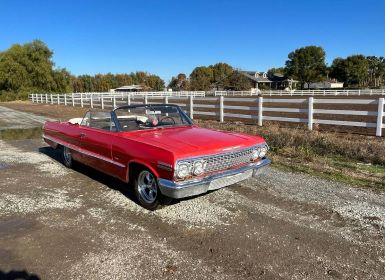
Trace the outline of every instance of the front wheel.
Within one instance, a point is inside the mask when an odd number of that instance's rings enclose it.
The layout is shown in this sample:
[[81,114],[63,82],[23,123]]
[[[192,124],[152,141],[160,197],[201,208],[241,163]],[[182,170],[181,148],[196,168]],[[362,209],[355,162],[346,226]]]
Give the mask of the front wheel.
[[161,206],[160,199],[162,195],[159,190],[156,178],[149,170],[143,170],[139,172],[134,181],[134,187],[136,196],[140,204],[145,208],[149,210],[154,210]]

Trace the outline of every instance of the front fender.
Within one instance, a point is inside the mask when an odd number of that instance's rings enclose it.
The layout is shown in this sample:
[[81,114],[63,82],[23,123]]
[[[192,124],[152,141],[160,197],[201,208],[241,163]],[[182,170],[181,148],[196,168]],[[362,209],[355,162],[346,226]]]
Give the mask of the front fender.
[[127,181],[129,181],[129,179],[130,173],[129,175],[131,165],[134,164],[139,164],[145,167],[151,171],[157,178],[159,178],[159,174],[158,171],[154,168],[147,162],[139,160],[135,159],[137,160],[132,160],[128,162],[128,170],[127,175],[128,173]]

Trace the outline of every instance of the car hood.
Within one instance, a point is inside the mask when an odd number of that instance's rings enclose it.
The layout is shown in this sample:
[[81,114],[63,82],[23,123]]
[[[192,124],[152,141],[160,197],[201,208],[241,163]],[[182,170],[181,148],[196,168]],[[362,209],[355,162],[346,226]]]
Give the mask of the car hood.
[[190,126],[188,127],[179,127],[156,129],[122,133],[122,137],[159,147],[173,152],[176,157],[179,158],[195,156],[200,156],[217,153],[224,152],[247,147],[265,142],[263,138],[240,133],[207,129],[194,126]]

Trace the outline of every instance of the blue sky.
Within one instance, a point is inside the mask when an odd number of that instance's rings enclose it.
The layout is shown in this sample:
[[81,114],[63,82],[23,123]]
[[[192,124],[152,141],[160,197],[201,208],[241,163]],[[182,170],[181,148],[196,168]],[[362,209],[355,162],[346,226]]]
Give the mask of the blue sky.
[[367,55],[385,56],[385,1],[380,0],[350,1],[345,0],[259,1],[244,0],[188,1],[148,0],[126,1],[71,0],[57,1],[13,0],[0,0],[1,13],[0,20],[0,50],[5,50],[15,43],[23,43],[38,39],[44,40],[54,52],[54,60],[57,67],[66,67],[72,74],[119,73],[141,70],[160,75],[167,82],[172,76],[182,72],[189,74],[194,67],[219,62],[225,62],[242,69],[263,71],[269,68],[283,66],[290,51],[306,45],[320,45],[326,50],[328,64],[337,56],[343,57],[353,54],[361,53]]

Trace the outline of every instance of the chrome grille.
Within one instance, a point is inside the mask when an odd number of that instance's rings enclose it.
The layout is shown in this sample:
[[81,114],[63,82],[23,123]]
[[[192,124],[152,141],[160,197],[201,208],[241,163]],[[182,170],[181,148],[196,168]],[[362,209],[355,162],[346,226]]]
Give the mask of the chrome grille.
[[244,149],[216,155],[205,157],[203,158],[207,163],[205,170],[205,173],[213,172],[214,171],[226,169],[243,164],[249,163],[251,160],[252,152],[255,147],[251,147],[251,148]]

